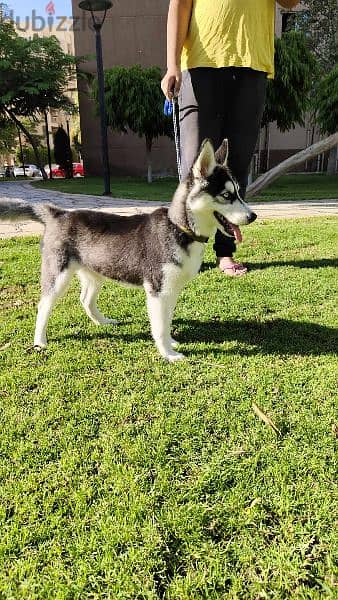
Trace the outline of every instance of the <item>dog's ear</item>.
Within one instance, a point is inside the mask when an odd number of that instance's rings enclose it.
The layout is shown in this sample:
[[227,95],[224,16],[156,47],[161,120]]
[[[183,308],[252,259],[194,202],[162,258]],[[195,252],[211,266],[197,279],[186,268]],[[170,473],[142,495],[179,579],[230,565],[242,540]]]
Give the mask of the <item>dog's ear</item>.
[[207,178],[213,171],[216,166],[216,162],[214,149],[209,139],[207,139],[202,142],[200,150],[198,155],[194,163],[192,168],[193,174],[195,178]]
[[229,149],[228,139],[224,139],[222,143],[215,153],[215,156],[217,164],[218,164],[226,166],[227,164]]

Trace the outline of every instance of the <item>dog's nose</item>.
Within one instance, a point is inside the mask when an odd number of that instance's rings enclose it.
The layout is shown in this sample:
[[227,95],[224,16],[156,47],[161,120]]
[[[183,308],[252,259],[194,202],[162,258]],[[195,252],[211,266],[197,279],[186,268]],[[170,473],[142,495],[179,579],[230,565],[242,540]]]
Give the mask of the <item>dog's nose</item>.
[[256,214],[252,212],[249,217],[248,220],[249,225],[251,223],[257,219],[257,214]]

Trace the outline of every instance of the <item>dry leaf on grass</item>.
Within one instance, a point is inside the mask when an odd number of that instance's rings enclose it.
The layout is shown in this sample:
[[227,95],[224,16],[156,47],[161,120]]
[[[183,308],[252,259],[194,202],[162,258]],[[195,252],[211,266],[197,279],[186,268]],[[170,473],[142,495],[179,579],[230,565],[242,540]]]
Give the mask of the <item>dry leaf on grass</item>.
[[282,435],[280,431],[270,417],[266,415],[263,411],[257,404],[253,402],[252,405],[253,410],[258,417],[267,425],[278,435]]
[[2,351],[10,347],[11,343],[9,342],[6,343],[2,346],[0,347],[0,351]]
[[257,505],[261,504],[262,502],[262,498],[260,497],[256,497],[258,498],[253,499],[249,506],[248,505],[247,510],[251,509]]

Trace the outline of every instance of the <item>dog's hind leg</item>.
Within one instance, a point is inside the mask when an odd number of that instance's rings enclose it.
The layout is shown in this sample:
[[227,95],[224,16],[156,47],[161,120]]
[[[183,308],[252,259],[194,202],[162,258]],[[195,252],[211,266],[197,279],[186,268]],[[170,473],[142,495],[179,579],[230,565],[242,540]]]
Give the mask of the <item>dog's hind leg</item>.
[[69,267],[59,272],[53,273],[49,264],[47,267],[43,260],[42,269],[42,292],[40,301],[38,307],[34,339],[34,346],[42,348],[46,347],[47,343],[46,331],[50,314],[56,302],[66,291],[74,272],[74,268]]
[[171,362],[177,361],[183,359],[184,355],[173,350],[173,343],[175,343],[170,334],[172,318],[177,299],[177,294],[160,294],[156,295],[146,288],[147,300],[147,305],[150,322],[152,336],[155,342],[156,346],[162,357]]
[[119,323],[116,320],[105,317],[99,310],[96,303],[98,294],[104,281],[98,276],[93,275],[82,269],[80,269],[77,274],[81,283],[81,290],[80,301],[88,317],[97,325],[115,324]]

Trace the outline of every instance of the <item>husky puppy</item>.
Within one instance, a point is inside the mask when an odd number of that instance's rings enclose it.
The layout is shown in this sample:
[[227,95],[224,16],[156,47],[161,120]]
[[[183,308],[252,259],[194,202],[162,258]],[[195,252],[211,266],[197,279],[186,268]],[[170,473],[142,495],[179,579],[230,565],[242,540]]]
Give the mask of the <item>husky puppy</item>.
[[239,225],[249,224],[257,217],[239,195],[238,186],[227,166],[228,144],[225,139],[216,154],[210,141],[204,140],[187,180],[179,184],[169,208],[160,208],[149,214],[139,214],[127,217],[90,210],[64,210],[50,204],[31,205],[27,202],[0,200],[0,219],[7,220],[33,219],[44,223],[45,229],[42,246],[41,291],[35,330],[34,345],[43,348],[47,345],[46,331],[49,317],[56,302],[65,292],[73,275],[77,274],[81,284],[80,301],[89,318],[97,325],[116,324],[113,319],[106,318],[98,309],[96,303],[99,290],[106,278],[134,286],[141,286],[145,289],[152,336],[160,355],[168,361],[176,361],[185,357],[175,350],[176,343],[171,337],[171,325],[175,307],[180,291],[198,272],[202,262],[205,244],[215,233],[217,228],[227,235],[233,235],[240,240]]

